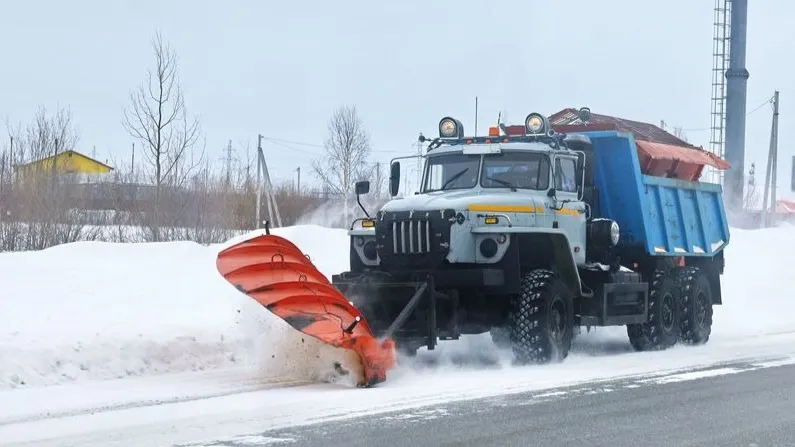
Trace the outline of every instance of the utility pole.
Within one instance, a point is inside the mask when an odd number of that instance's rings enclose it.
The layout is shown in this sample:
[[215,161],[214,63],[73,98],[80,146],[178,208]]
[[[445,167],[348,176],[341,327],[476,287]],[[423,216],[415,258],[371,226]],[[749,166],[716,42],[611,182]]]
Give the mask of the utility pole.
[[300,166],[296,168],[297,176],[297,193],[300,194],[301,189],[300,182]]
[[381,192],[382,178],[381,164],[380,162],[376,162],[375,193],[376,199],[380,201],[382,190]]
[[417,151],[417,181],[416,185],[418,192],[421,186],[423,169],[422,162],[422,142],[418,140],[416,141]]
[[281,227],[282,223],[278,206],[273,195],[272,186],[262,146],[262,134],[258,135],[258,169],[257,176],[258,182],[257,197],[256,212],[257,224],[256,228],[260,228],[262,222],[260,207],[263,183],[260,176],[262,175],[265,185],[267,189],[266,194],[269,216],[271,219],[276,218],[276,226]]
[[776,182],[777,160],[778,121],[779,111],[779,92],[775,91],[773,99],[773,117],[771,129],[771,135],[765,182],[762,212],[762,227],[768,227],[768,214],[767,207],[769,190],[771,194],[771,217],[774,227],[776,220]]
[[226,186],[228,187],[231,183],[232,156],[232,143],[230,138],[226,151],[227,152],[226,157]]
[[259,156],[261,152],[261,145],[262,135],[258,135],[258,141],[257,164],[257,185],[255,210],[255,229],[259,229],[262,221],[261,218],[261,198],[262,192],[261,169],[260,158]]

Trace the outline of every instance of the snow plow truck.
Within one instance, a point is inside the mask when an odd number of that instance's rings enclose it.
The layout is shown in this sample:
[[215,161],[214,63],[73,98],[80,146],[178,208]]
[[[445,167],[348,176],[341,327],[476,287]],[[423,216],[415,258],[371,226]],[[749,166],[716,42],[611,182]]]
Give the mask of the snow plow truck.
[[724,251],[730,238],[720,185],[698,181],[706,165],[721,170],[729,168],[725,160],[685,143],[671,144],[613,126],[589,122],[590,109],[573,110],[574,122],[552,125],[545,115],[530,112],[523,125],[490,127],[488,136],[466,136],[462,122],[448,116],[439,121],[438,138],[419,137],[426,146],[421,186],[415,194],[399,197],[402,159],[416,159],[416,155],[397,158],[391,161],[389,183],[392,199],[371,216],[358,198],[370,191],[368,181],[355,184],[357,200],[366,217],[355,220],[350,227],[350,269],[327,280],[293,244],[275,235],[261,236],[229,248],[219,255],[218,268],[227,280],[300,331],[357,354],[363,366],[360,386],[371,386],[386,379],[386,371],[396,363],[396,351],[412,355],[423,346],[432,351],[440,340],[455,340],[466,334],[490,333],[496,345],[511,350],[516,364],[559,362],[567,357],[573,338],[583,327],[626,326],[630,344],[638,351],[662,350],[677,344],[705,344],[710,338],[713,306],[722,304],[720,277],[724,270]]
[[[567,356],[575,333],[582,327],[624,325],[634,350],[663,350],[677,343],[704,344],[710,337],[713,305],[722,304],[720,279],[729,232],[720,185],[697,181],[705,166],[727,169],[726,162],[697,148],[636,140],[632,133],[589,127],[590,109],[581,108],[578,125],[561,126],[566,132],[556,132],[545,115],[529,113],[523,126],[492,126],[488,136],[466,136],[461,122],[448,116],[439,122],[439,136],[429,141],[421,186],[416,194],[391,200],[371,218],[358,219],[350,228],[350,271],[333,276],[332,283],[360,309],[376,336],[394,340],[398,350],[412,355],[423,345],[432,350],[440,340],[456,340],[462,335],[489,332],[496,345],[512,349],[515,361],[520,364],[559,361]],[[398,196],[401,164],[398,157],[391,162],[390,195]],[[368,193],[369,183],[360,181],[356,188],[358,194]]]

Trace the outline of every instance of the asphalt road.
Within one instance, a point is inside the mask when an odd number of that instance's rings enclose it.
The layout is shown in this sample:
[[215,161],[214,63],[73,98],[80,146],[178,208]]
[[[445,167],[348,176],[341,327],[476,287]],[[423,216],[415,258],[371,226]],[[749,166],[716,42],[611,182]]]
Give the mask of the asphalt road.
[[530,446],[677,446],[742,446],[746,447],[795,446],[795,364],[758,369],[749,364],[736,363],[707,368],[682,374],[608,382],[443,405],[247,435],[237,439],[203,444],[212,446],[249,447],[253,445],[328,446]]

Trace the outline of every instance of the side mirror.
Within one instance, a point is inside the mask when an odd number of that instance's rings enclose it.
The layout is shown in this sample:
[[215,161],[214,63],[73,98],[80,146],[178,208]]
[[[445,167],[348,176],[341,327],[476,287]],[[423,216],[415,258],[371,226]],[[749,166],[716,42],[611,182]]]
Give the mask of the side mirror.
[[355,192],[357,196],[360,195],[364,195],[368,193],[369,193],[370,186],[370,182],[366,180],[364,181],[359,181],[355,183]]
[[400,163],[396,161],[391,164],[390,169],[389,185],[390,189],[390,193],[392,197],[396,196],[399,190],[400,176]]
[[557,197],[556,196],[556,192],[555,188],[550,188],[548,191],[547,196],[551,198]]

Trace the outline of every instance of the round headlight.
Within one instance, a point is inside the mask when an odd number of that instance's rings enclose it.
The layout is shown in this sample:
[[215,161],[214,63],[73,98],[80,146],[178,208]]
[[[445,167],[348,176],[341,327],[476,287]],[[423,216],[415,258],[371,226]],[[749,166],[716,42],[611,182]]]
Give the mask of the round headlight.
[[496,241],[492,238],[488,238],[482,240],[479,247],[481,255],[485,258],[491,258],[497,254],[498,250],[498,246]]
[[377,259],[377,254],[376,243],[373,241],[368,241],[363,247],[363,254],[368,260],[373,261]]
[[447,138],[454,137],[457,132],[456,125],[455,121],[449,118],[441,120],[439,128],[440,130],[440,136]]
[[618,224],[614,221],[613,221],[610,228],[610,237],[612,245],[615,246],[619,242],[620,234],[620,229]]
[[526,120],[526,129],[528,133],[534,134],[538,134],[543,133],[544,129],[544,120],[542,116],[538,114],[533,113],[528,116]]

